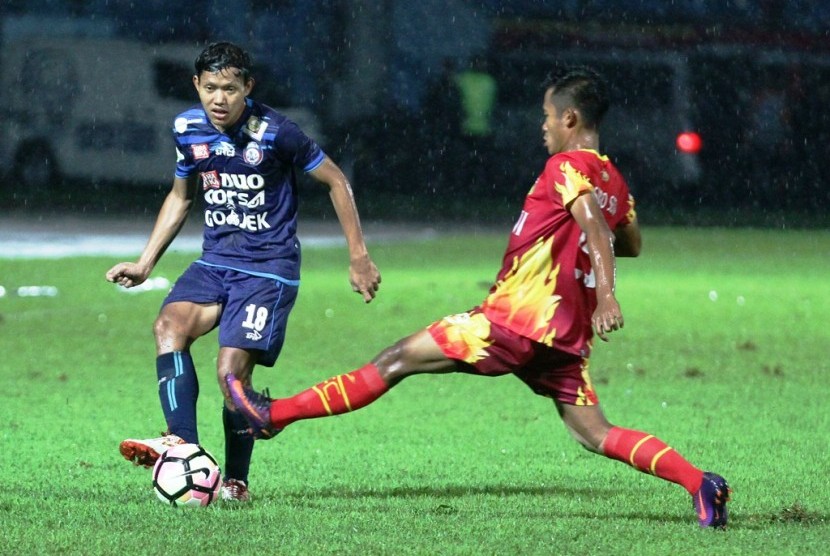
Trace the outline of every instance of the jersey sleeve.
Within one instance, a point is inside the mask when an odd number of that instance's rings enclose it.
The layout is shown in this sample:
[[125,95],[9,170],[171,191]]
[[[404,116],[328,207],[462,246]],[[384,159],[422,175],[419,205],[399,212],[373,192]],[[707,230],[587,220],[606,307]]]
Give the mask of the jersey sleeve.
[[626,189],[627,197],[623,205],[625,212],[619,224],[624,226],[630,224],[635,221],[637,215],[635,207],[635,200],[632,194]]
[[306,172],[310,172],[317,168],[325,160],[325,154],[316,142],[310,138],[292,121],[287,120],[281,124],[274,140],[278,156],[286,162],[301,168]]
[[609,192],[616,200],[615,205],[609,208],[613,222],[609,220],[609,226],[613,228],[630,224],[636,220],[635,199],[630,191],[627,183],[623,177],[615,167],[611,175],[611,186]]
[[549,194],[561,202],[563,206],[568,207],[576,198],[585,193],[593,191],[593,186],[591,182],[579,161],[570,157],[558,155],[550,158],[546,164],[545,174],[548,178],[547,189]]
[[195,161],[193,155],[192,150],[189,146],[184,144],[182,134],[175,130],[173,130],[173,138],[175,143],[176,157],[176,161],[175,176],[179,178],[186,178],[193,174],[195,167]]

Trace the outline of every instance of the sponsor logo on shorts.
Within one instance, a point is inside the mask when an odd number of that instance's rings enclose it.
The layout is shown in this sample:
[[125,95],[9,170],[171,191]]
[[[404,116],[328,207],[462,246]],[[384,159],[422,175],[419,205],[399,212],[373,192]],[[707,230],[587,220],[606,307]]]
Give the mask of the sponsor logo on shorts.
[[261,333],[255,330],[250,332],[246,333],[246,339],[252,340],[254,341],[258,341],[262,339],[262,335]]

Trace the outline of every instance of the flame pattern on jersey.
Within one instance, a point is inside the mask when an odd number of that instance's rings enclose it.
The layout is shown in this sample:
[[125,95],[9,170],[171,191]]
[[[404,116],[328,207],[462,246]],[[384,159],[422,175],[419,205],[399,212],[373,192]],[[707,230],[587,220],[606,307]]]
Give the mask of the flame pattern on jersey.
[[556,294],[559,265],[553,266],[550,255],[554,238],[550,237],[546,240],[540,237],[533,246],[518,257],[514,258],[513,266],[495,286],[482,305],[485,312],[495,312],[502,316],[501,323],[518,334],[542,343],[551,344],[556,334],[556,329],[549,330],[549,325],[562,298]]
[[559,167],[564,183],[554,182],[554,186],[557,192],[561,195],[562,199],[563,205],[567,206],[581,194],[586,190],[593,191],[593,186],[590,179],[572,166],[570,161],[565,161]]
[[636,216],[633,199],[623,178],[607,157],[593,150],[584,149],[557,154],[549,158],[543,171],[528,192],[520,216],[513,228],[495,283],[480,307],[490,321],[529,339],[586,358],[590,353],[592,332],[590,318],[596,306],[592,269],[582,230],[570,211],[572,203],[581,195],[593,195],[611,230],[633,221]]

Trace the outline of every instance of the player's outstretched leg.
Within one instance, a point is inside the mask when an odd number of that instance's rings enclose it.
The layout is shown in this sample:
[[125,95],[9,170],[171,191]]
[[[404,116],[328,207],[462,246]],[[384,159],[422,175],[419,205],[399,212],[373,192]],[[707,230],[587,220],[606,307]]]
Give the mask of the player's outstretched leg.
[[160,437],[147,439],[127,439],[121,442],[119,448],[120,452],[124,458],[138,465],[150,468],[154,466],[159,457],[168,449],[173,446],[186,443],[186,441],[177,435],[167,433]]
[[680,485],[692,496],[700,527],[724,528],[727,522],[726,503],[729,499],[730,491],[725,479],[713,473],[705,472],[688,461],[679,453],[659,438],[646,432],[615,426],[607,421],[599,405],[586,405],[580,406],[557,402],[557,408],[566,426],[577,441],[590,450],[626,464],[640,471]]
[[693,496],[693,503],[697,513],[700,527],[726,528],[727,523],[727,511],[726,504],[730,499],[731,490],[723,477],[711,472],[704,472],[703,480],[699,489]]
[[289,398],[272,400],[268,395],[258,394],[231,374],[226,375],[226,382],[232,399],[238,411],[243,414],[250,424],[255,438],[270,438],[292,423],[299,420],[339,415],[357,410],[380,398],[389,388],[375,363],[370,363],[351,372],[335,376]]

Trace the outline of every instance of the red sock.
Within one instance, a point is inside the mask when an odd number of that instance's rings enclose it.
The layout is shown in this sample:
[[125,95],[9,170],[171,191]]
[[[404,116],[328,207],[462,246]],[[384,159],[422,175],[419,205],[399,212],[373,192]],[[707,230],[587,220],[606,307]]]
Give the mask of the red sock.
[[271,422],[280,429],[298,420],[337,415],[356,410],[365,406],[377,399],[386,392],[389,388],[380,375],[375,364],[368,364],[352,372],[331,378],[290,398],[273,400],[270,409]]
[[655,436],[638,431],[616,427],[612,427],[603,443],[603,453],[608,457],[625,463],[641,471],[681,485],[692,495],[699,489],[702,482],[703,472],[684,459],[681,455]]

